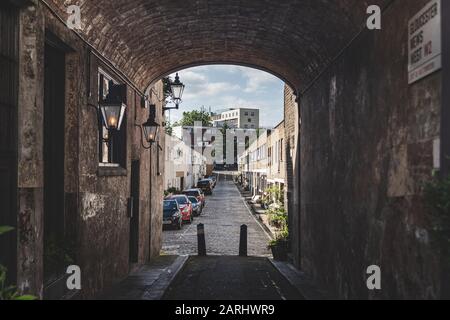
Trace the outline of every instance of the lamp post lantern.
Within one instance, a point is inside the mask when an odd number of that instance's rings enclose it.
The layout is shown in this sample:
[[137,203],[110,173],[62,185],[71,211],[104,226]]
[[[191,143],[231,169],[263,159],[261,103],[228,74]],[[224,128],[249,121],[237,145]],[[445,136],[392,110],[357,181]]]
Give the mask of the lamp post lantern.
[[175,105],[175,107],[165,107],[164,106],[163,111],[175,109],[179,109],[179,105],[181,102],[182,97],[185,87],[185,86],[180,80],[178,73],[176,73],[175,79],[174,81],[170,83],[171,98]]

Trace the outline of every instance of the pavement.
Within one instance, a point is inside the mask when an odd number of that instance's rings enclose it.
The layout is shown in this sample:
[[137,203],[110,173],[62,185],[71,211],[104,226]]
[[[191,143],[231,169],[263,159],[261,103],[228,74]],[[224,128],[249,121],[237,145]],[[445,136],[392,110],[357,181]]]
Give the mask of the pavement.
[[162,250],[164,254],[173,255],[197,255],[197,225],[202,222],[205,227],[205,233],[207,252],[208,255],[227,255],[229,256],[238,255],[239,251],[240,225],[246,224],[248,228],[248,256],[267,257],[272,256],[267,248],[270,236],[251,213],[236,186],[232,180],[231,176],[227,176],[221,175],[214,190],[213,195],[206,198],[207,203],[200,217],[196,217],[192,225],[187,224],[180,230],[165,230],[163,234],[163,245]]
[[180,300],[184,301],[189,300],[303,300],[304,298],[300,293],[297,288],[290,284],[286,279],[271,263],[267,258],[257,257],[215,256],[203,257],[194,256],[189,258],[185,266],[168,289],[163,297],[166,300]]
[[169,286],[184,266],[188,258],[187,256],[161,256],[153,260],[151,264],[145,265],[137,271],[133,272],[125,279],[97,298],[100,300],[160,300]]

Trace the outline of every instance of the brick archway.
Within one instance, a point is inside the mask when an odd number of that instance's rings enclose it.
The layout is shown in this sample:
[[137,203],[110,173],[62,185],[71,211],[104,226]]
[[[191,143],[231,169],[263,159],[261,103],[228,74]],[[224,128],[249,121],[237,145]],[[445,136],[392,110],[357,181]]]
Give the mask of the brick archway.
[[[255,0],[237,1],[206,0],[190,1],[179,0],[167,1],[124,0],[117,1],[99,0],[66,1],[48,0],[46,1],[63,19],[68,16],[66,7],[72,4],[79,4],[81,8],[82,28],[79,32],[92,46],[111,61],[113,65],[123,72],[143,91],[151,82],[172,71],[195,65],[222,63],[251,66],[273,73],[298,90],[307,86],[339,53],[364,26],[367,4],[358,0],[327,1],[305,0],[289,0],[265,1]],[[378,0],[371,4],[383,5],[388,1]]]

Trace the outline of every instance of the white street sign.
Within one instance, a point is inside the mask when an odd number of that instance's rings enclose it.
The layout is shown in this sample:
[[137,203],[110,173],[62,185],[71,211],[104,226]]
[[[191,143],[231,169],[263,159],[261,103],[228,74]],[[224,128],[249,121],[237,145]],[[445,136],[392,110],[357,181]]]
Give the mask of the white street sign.
[[409,74],[409,85],[442,68],[441,49],[441,0],[433,0],[409,21],[409,64],[408,68]]

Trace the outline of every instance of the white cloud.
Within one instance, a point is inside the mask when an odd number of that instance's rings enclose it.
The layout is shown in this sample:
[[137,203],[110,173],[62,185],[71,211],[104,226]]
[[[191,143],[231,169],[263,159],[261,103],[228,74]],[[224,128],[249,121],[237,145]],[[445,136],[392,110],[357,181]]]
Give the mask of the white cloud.
[[206,75],[201,72],[199,72],[188,70],[184,70],[186,71],[183,71],[179,74],[182,76],[182,80],[185,82],[202,82],[202,83],[207,81],[207,79]]
[[231,91],[236,91],[242,89],[239,85],[227,82],[215,82],[213,83],[204,83],[200,85],[196,85],[189,88],[184,95],[183,100],[197,99],[201,98],[210,97],[214,97],[219,96],[225,93],[229,93]]

